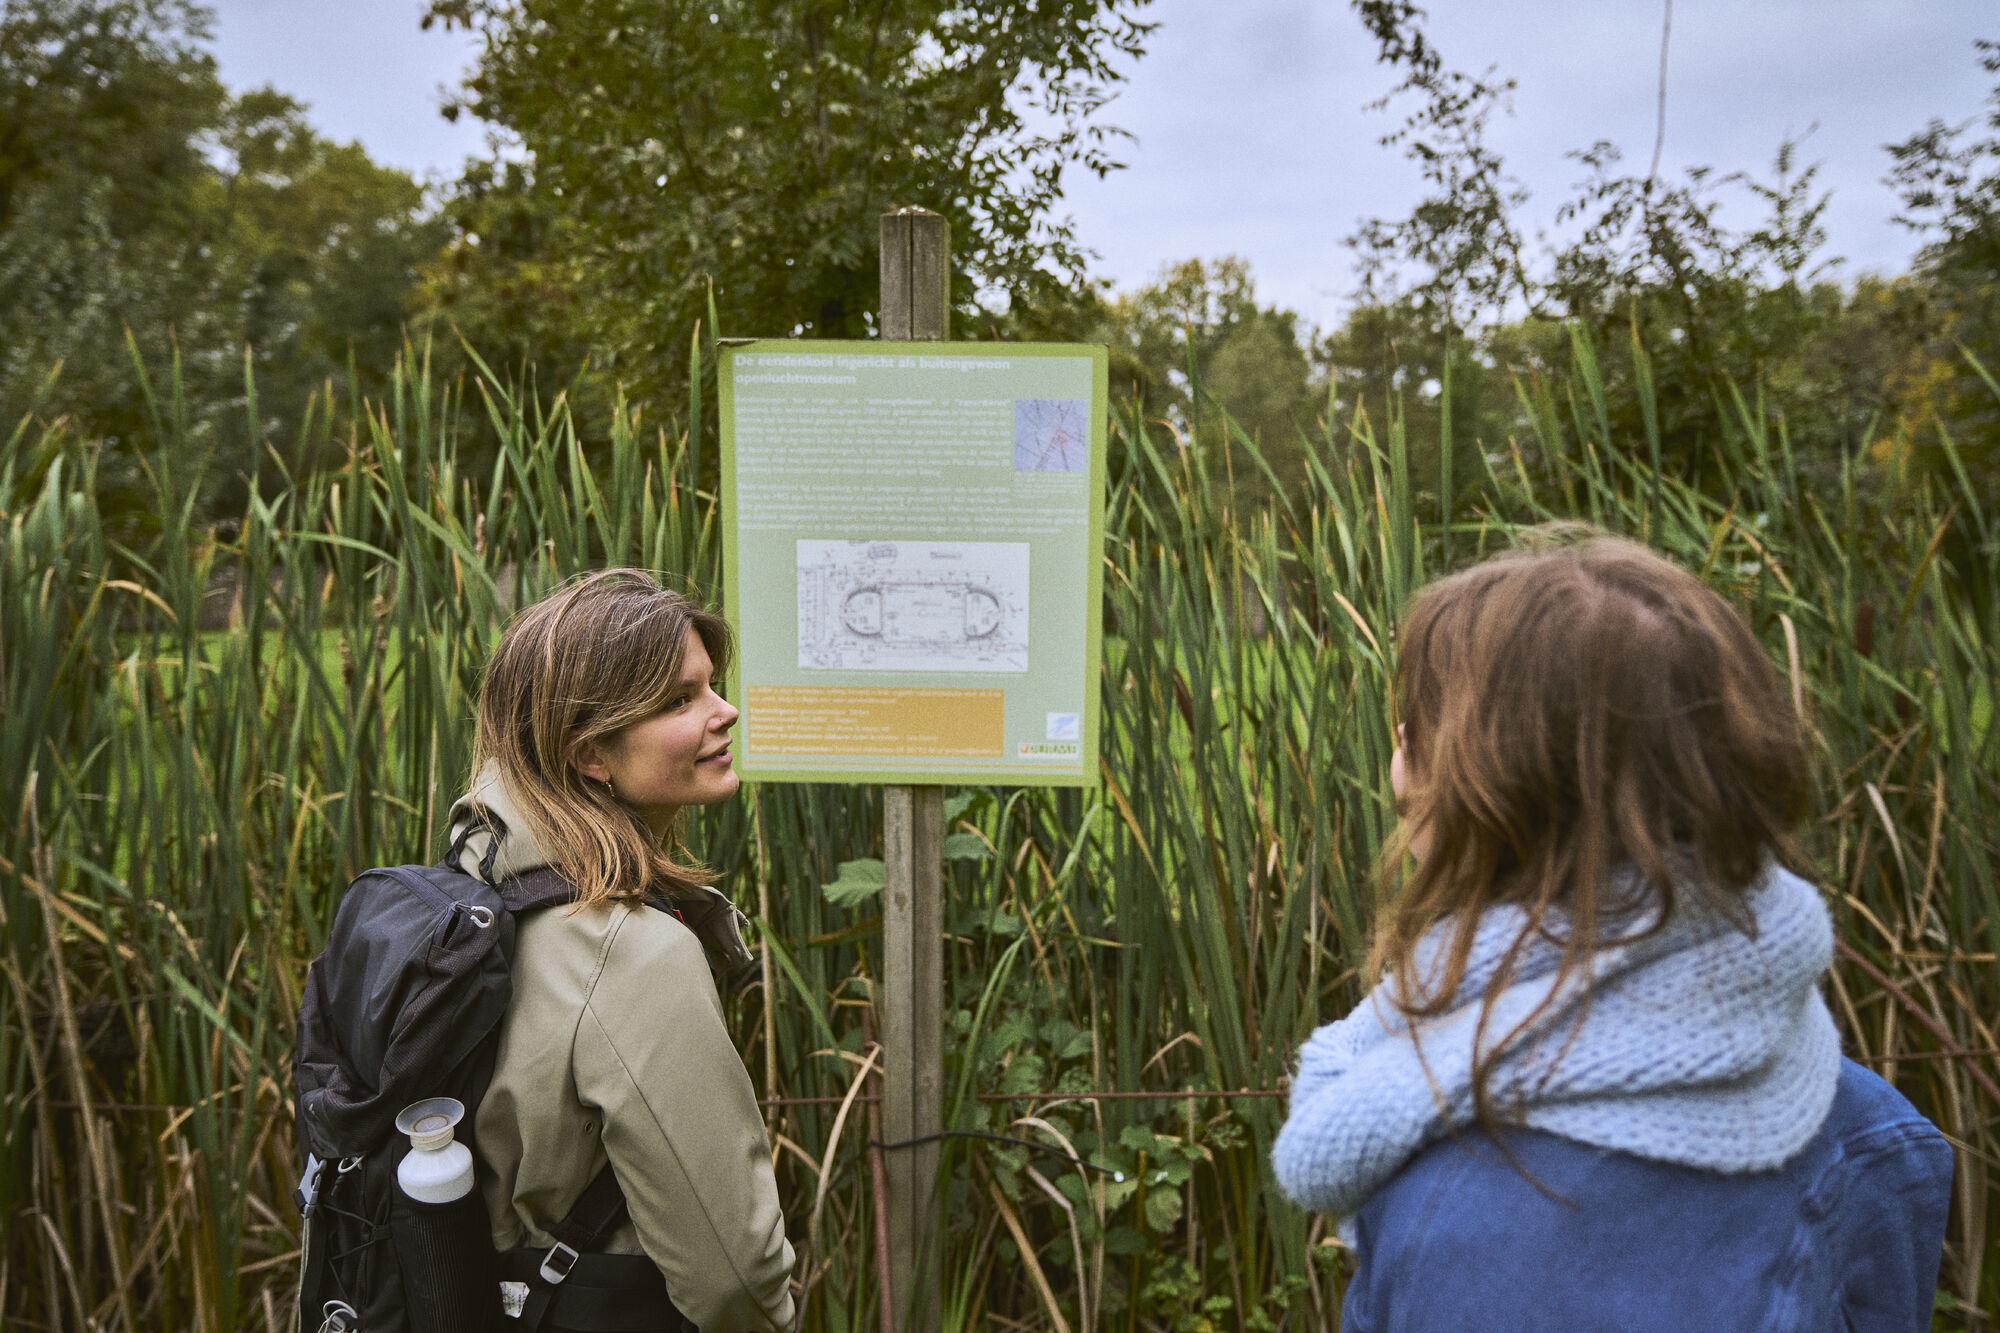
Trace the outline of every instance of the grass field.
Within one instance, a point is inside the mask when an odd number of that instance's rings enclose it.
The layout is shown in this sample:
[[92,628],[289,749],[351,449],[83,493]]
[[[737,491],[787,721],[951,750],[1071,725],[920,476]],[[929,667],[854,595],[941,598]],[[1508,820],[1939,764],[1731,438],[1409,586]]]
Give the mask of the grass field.
[[[2000,658],[2000,533],[1964,482],[1891,485],[1855,459],[1829,485],[1803,483],[1774,413],[1741,398],[1718,407],[1717,487],[1701,493],[1641,465],[1647,442],[1609,439],[1587,358],[1562,382],[1525,385],[1533,434],[1454,449],[1360,417],[1331,422],[1269,512],[1238,514],[1220,478],[1262,464],[1240,436],[1181,446],[1121,406],[1107,532],[1103,782],[1096,790],[950,792],[947,1092],[951,1125],[1040,1145],[951,1139],[941,1286],[953,1328],[1332,1328],[1346,1265],[1328,1227],[1277,1196],[1264,1159],[1284,1105],[1277,1097],[1079,1100],[1082,1090],[1280,1090],[1298,1041],[1357,997],[1372,905],[1365,878],[1386,833],[1394,630],[1412,589],[1550,519],[1581,519],[1643,539],[1704,573],[1749,616],[1814,728],[1820,801],[1807,841],[1843,940],[1830,994],[1850,1052],[1894,1081],[1953,1138],[1959,1166],[1939,1325],[1989,1326],[2000,1300],[2000,963],[2000,748],[1992,718]],[[710,406],[698,393],[670,431],[626,413],[586,428],[560,403],[521,402],[493,381],[446,387],[413,357],[384,403],[350,423],[348,466],[254,499],[227,533],[190,527],[196,454],[164,394],[151,451],[160,531],[122,547],[94,501],[92,452],[57,430],[16,429],[0,454],[0,811],[0,1323],[11,1329],[282,1329],[297,1245],[286,1072],[300,982],[346,879],[364,866],[430,857],[467,767],[476,676],[506,611],[584,567],[637,563],[717,588],[718,519],[698,469]],[[771,786],[703,815],[694,840],[756,920],[768,971],[733,1013],[749,1068],[767,1097],[840,1097],[856,1084],[879,938],[871,899],[841,905],[822,892],[846,862],[878,854],[879,805],[867,788]],[[872,1215],[859,1112],[814,1103],[773,1109],[771,1128],[812,1331],[874,1327]],[[246,592],[227,630],[197,629],[204,591],[228,568]],[[491,469],[465,463],[479,435],[498,441]],[[1420,478],[1413,456],[1460,462]]]

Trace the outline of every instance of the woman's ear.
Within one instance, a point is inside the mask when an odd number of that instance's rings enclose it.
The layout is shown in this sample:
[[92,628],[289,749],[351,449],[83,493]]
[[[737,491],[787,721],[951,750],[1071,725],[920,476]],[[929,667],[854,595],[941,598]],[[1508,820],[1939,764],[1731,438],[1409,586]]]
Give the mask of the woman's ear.
[[593,742],[586,742],[574,751],[572,757],[572,766],[585,779],[602,785],[610,783],[610,776],[603,752],[599,745]]

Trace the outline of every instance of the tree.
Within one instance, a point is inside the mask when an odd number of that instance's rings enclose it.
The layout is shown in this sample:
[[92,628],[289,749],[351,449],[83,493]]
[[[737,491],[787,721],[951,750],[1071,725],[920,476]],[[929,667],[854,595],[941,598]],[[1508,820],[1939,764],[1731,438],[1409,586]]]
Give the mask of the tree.
[[[1053,285],[1082,283],[1084,257],[1057,206],[1067,171],[1110,172],[1116,133],[1096,120],[1120,77],[1119,59],[1137,55],[1148,27],[1133,17],[1146,0],[934,0],[862,7],[826,0],[714,0],[701,4],[590,0],[432,0],[426,20],[474,27],[485,40],[480,63],[457,104],[510,132],[527,155],[526,178],[550,207],[544,239],[563,248],[528,261],[569,280],[583,339],[611,375],[643,392],[670,389],[684,372],[688,331],[706,310],[710,281],[729,334],[866,337],[877,300],[876,217],[892,205],[921,204],[945,213],[953,225],[956,303],[970,315],[975,291],[996,288],[1025,299]],[[507,173],[483,167],[479,190]]]
[[[1905,206],[1899,220],[1925,238],[1916,271],[1924,281],[1922,354],[1905,367],[1907,380],[1921,389],[1904,397],[1905,439],[1936,438],[1934,431],[1910,429],[1909,415],[1927,427],[1934,416],[1953,437],[1988,506],[2000,505],[2000,393],[1992,381],[2000,379],[2000,82],[1996,82],[1984,115],[1953,127],[1935,119],[1923,130],[1893,147],[1891,179]],[[1980,41],[1975,44],[1986,72],[2000,76],[2000,41]],[[1951,466],[1936,443],[1917,451],[1931,469]]]
[[[1564,359],[1566,348],[1562,330],[1547,321],[1524,321],[1472,330],[1442,321],[1436,305],[1407,298],[1359,305],[1314,345],[1312,358],[1329,380],[1338,440],[1364,420],[1373,439],[1384,442],[1393,422],[1401,424],[1413,485],[1428,505],[1445,503],[1441,453],[1448,443],[1451,450],[1451,507],[1456,515],[1474,508],[1486,474],[1477,451],[1504,449],[1509,439],[1523,433],[1515,385],[1516,376],[1528,378]],[[1450,434],[1444,433],[1448,406]]]
[[591,355],[587,334],[590,310],[571,222],[560,201],[538,187],[532,163],[504,158],[472,162],[442,204],[450,239],[425,272],[421,303],[427,315],[456,329],[495,372],[523,377],[538,363],[561,375],[584,365]]
[[[267,444],[287,445],[311,395],[330,380],[345,384],[351,357],[363,392],[387,379],[419,272],[444,239],[408,175],[374,164],[359,146],[334,144],[311,131],[299,103],[267,89],[230,97],[208,56],[209,14],[188,0],[13,0],[0,18],[0,344],[0,409],[7,427],[30,409],[106,444],[100,479],[110,494],[106,510],[137,526],[155,520],[141,460],[152,432],[125,338],[158,370],[177,359],[186,408],[184,440],[208,466],[210,510],[233,508],[257,478]],[[246,416],[245,356],[258,384],[257,420]]]
[[[1864,282],[1849,290],[1832,280],[1821,219],[1828,198],[1795,141],[1780,144],[1769,176],[1696,167],[1676,174],[1659,170],[1659,143],[1644,171],[1628,169],[1617,146],[1603,140],[1573,153],[1588,175],[1554,213],[1562,239],[1530,242],[1521,218],[1529,199],[1487,141],[1487,126],[1514,86],[1491,71],[1476,77],[1450,69],[1420,30],[1421,12],[1405,0],[1356,0],[1384,61],[1405,74],[1388,99],[1414,105],[1384,142],[1402,147],[1428,183],[1425,194],[1405,217],[1365,219],[1357,233],[1372,305],[1402,307],[1398,322],[1427,325],[1433,335],[1399,342],[1431,349],[1446,338],[1531,380],[1553,356],[1567,360],[1569,337],[1556,323],[1579,325],[1596,358],[1610,443],[1647,456],[1657,442],[1661,464],[1697,480],[1721,476],[1720,457],[1736,429],[1729,396],[1770,390],[1802,466],[1826,479],[1887,431],[1908,435],[1908,405],[1934,377],[1923,371],[1920,281]],[[1526,424],[1511,413],[1479,411],[1454,421],[1504,433]],[[1937,126],[1907,151],[1911,161],[1936,161],[1950,133]],[[1762,210],[1761,222],[1727,226],[1720,205],[1732,196]],[[1940,179],[1971,178],[1946,167]]]
[[[1295,312],[1258,304],[1253,277],[1245,260],[1232,256],[1210,261],[1190,259],[1166,267],[1154,283],[1115,300],[1109,309],[1111,340],[1125,351],[1143,375],[1150,412],[1172,418],[1189,436],[1219,448],[1222,424],[1216,409],[1219,403],[1243,431],[1263,446],[1281,453],[1293,450],[1301,433],[1311,427],[1318,406]],[[1197,386],[1206,399],[1196,399]]]
[[[206,296],[214,315],[203,348],[227,347],[232,377],[240,379],[242,355],[248,355],[259,385],[259,418],[250,448],[298,427],[308,396],[335,382],[353,391],[372,393],[385,386],[414,307],[420,273],[437,254],[445,238],[444,224],[426,208],[423,190],[406,173],[374,163],[358,144],[334,144],[312,131],[296,101],[266,88],[235,98],[217,133],[219,167],[203,181],[198,203],[210,238]],[[229,475],[256,475],[262,458],[236,456],[223,459]],[[306,468],[324,460],[302,457]]]
[[[208,36],[206,12],[176,0],[25,0],[0,10],[0,411],[7,429],[39,398],[50,416],[72,413],[81,425],[122,441],[136,438],[142,418],[120,327],[125,319],[145,327],[161,311],[193,309],[186,262],[198,257],[201,239],[194,196],[209,167],[202,155],[202,137],[221,117],[227,98],[202,47]],[[58,363],[65,370],[53,396],[36,392]]]
[[[1153,282],[1131,292],[1113,293],[1105,281],[1041,294],[1033,301],[1015,301],[1003,313],[982,312],[967,330],[974,336],[999,340],[1101,343],[1109,350],[1109,390],[1113,403],[1168,431],[1179,447],[1194,450],[1216,484],[1229,487],[1240,518],[1270,502],[1270,483],[1229,432],[1228,422],[1247,435],[1280,478],[1300,478],[1306,466],[1303,453],[1319,436],[1318,416],[1325,403],[1324,381],[1309,360],[1305,330],[1295,312],[1259,304],[1250,266],[1238,256],[1188,260],[1166,265]],[[1109,463],[1114,484],[1131,461],[1114,452]]]

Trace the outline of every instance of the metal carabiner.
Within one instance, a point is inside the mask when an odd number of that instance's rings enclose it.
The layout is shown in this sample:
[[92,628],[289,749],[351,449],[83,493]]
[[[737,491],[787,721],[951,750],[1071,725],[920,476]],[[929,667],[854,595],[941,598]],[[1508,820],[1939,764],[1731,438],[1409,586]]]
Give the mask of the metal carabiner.
[[336,1299],[327,1301],[323,1308],[323,1321],[316,1333],[351,1333],[357,1326],[359,1317],[357,1311],[345,1302]]
[[472,905],[467,908],[467,914],[475,925],[483,929],[491,926],[495,918],[491,908],[481,905]]

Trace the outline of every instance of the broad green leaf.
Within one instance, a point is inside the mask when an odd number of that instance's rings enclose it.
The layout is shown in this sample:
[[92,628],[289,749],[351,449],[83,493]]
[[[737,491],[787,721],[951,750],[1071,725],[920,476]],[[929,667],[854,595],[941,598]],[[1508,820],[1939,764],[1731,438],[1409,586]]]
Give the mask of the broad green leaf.
[[1170,1232],[1180,1218],[1183,1208],[1182,1195],[1178,1190],[1160,1187],[1151,1187],[1146,1197],[1144,1208],[1146,1226],[1156,1234]]
[[850,908],[880,893],[885,885],[885,867],[880,859],[864,858],[841,863],[837,877],[833,882],[822,885],[822,891],[827,900],[838,906]]
[[942,858],[947,861],[954,860],[976,861],[988,859],[991,854],[984,840],[977,834],[966,832],[948,834],[943,841]]

